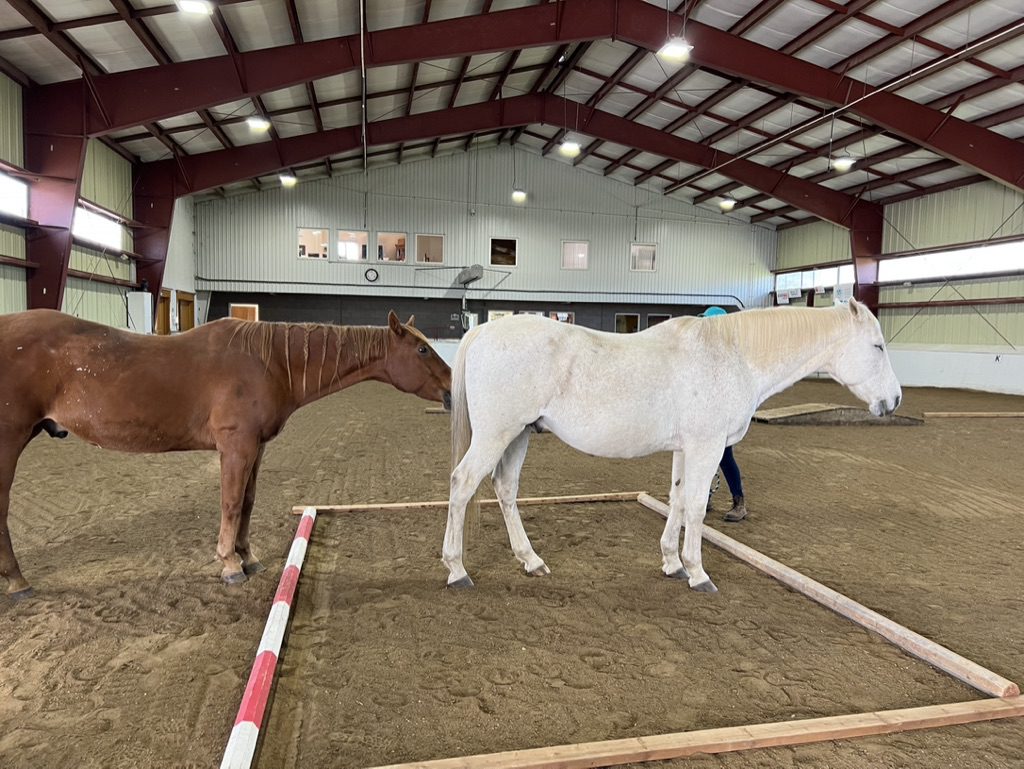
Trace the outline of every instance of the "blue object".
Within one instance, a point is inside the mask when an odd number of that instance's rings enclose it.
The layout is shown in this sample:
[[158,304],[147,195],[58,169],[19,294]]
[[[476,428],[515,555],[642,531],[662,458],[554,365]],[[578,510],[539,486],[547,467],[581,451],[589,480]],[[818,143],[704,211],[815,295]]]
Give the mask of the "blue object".
[[713,317],[717,316],[726,315],[727,311],[720,307],[716,306],[711,306],[706,309],[699,317]]

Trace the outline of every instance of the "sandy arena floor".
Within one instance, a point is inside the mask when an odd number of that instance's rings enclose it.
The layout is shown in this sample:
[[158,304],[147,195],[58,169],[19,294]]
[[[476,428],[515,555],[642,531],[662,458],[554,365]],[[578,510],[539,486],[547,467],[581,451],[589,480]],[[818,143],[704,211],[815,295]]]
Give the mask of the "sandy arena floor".
[[[554,573],[545,579],[526,578],[510,553],[498,510],[486,510],[470,537],[466,563],[479,587],[467,592],[443,591],[445,572],[439,561],[444,511],[321,516],[317,524],[258,764],[262,767],[357,767],[415,759],[975,699],[975,692],[707,545],[704,562],[722,593],[702,596],[659,576],[660,519],[633,502],[524,508],[526,530]],[[37,439],[23,456],[13,493],[11,527],[16,550],[37,597],[15,605],[0,595],[0,768],[205,767],[218,765],[295,526],[290,505],[446,498],[448,467],[447,417],[425,413],[425,402],[367,383],[301,410],[266,454],[254,516],[254,541],[269,570],[240,588],[223,587],[214,557],[219,471],[214,453],[150,456],[109,453],[78,442]],[[1024,420],[941,420],[918,427],[786,427],[755,424],[737,450],[752,515],[742,525],[721,524],[726,492],[716,494],[712,525],[1014,681],[1024,681],[1024,515]],[[1021,767],[1024,720],[677,761],[680,767]],[[668,454],[629,462],[579,455],[550,436],[535,436],[524,470],[522,496],[644,489],[663,498],[670,482]],[[1024,398],[921,389],[905,391],[904,411],[1024,411]],[[831,382],[803,382],[768,403],[854,402],[854,398]]]

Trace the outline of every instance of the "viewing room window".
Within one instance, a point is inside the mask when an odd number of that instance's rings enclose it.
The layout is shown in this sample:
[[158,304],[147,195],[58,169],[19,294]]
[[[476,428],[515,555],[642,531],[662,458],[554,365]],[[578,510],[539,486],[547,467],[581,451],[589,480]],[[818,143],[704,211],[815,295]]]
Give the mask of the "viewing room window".
[[419,263],[424,263],[439,264],[444,262],[444,236],[431,234],[417,234],[415,237],[415,261]]
[[649,328],[663,322],[669,320],[672,316],[668,314],[652,314],[647,314],[647,327]]
[[585,241],[562,241],[561,268],[569,270],[584,270],[588,269],[588,260],[589,242]]
[[298,228],[298,257],[304,259],[312,259],[327,260],[329,253],[329,229]]
[[1024,271],[1024,241],[1009,242],[881,260],[878,269],[878,281],[883,282],[892,282],[934,279]]
[[639,314],[629,313],[616,313],[615,318],[615,329],[616,333],[636,333],[639,329]]
[[575,324],[575,316],[574,312],[553,311],[548,313],[550,318],[557,321],[571,324]]
[[10,176],[0,173],[0,212],[27,219],[28,213],[28,185]]
[[656,244],[638,243],[632,243],[630,249],[630,271],[654,271],[656,259]]
[[377,260],[391,262],[406,262],[406,247],[407,237],[406,233],[380,232],[377,235]]
[[490,238],[490,265],[495,266],[516,266],[517,262],[517,239],[511,238]]
[[368,232],[356,230],[339,230],[337,234],[337,252],[339,261],[365,261],[367,258]]

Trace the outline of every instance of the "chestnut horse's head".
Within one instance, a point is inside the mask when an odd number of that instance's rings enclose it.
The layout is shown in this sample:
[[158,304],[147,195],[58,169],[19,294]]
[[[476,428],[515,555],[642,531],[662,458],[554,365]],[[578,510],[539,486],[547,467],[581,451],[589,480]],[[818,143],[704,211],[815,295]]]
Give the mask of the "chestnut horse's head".
[[401,391],[414,394],[424,399],[441,402],[447,410],[451,406],[451,369],[431,346],[425,336],[413,327],[414,316],[410,317],[406,324],[402,324],[394,312],[390,310],[388,318],[389,333],[386,372],[392,384]]

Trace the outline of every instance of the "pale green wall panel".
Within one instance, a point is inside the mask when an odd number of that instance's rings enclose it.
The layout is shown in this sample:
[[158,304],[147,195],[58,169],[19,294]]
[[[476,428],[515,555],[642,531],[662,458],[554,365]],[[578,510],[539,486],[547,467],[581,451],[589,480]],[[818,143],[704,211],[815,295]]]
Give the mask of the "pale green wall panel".
[[22,107],[22,88],[16,83],[0,73],[0,159],[16,166],[24,166],[23,160]]
[[[1009,348],[1007,341],[1017,348],[1024,348],[1024,305],[1019,304],[946,307],[904,308],[885,308],[882,312],[881,322],[886,338],[901,344],[915,344]],[[920,302],[988,298],[1024,297],[1024,277],[959,280],[952,284],[920,284],[912,286],[891,286],[882,288],[880,298],[883,305],[889,302]]]
[[124,261],[117,257],[108,256],[96,251],[78,246],[73,246],[71,251],[69,269],[130,281],[133,277],[132,263]]
[[121,328],[127,328],[127,313],[124,295],[125,289],[107,284],[93,282],[75,278],[68,278],[62,311],[77,317]]
[[980,183],[917,198],[886,206],[883,239],[883,254],[1020,235],[1024,235],[1024,194],[993,182]]
[[784,269],[816,264],[852,260],[849,231],[824,221],[818,221],[811,224],[780,231],[778,235],[778,256],[777,269]]
[[130,218],[132,211],[132,168],[129,162],[98,140],[90,140],[87,149],[81,189],[81,197],[120,214]]
[[7,227],[0,224],[0,255],[24,259],[26,258],[26,249],[24,231],[20,228]]
[[27,308],[26,272],[18,267],[7,265],[0,265],[0,314],[23,311]]

